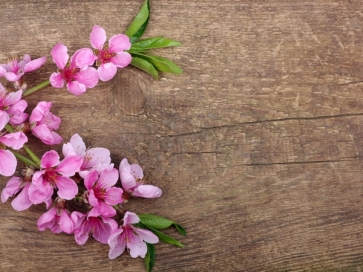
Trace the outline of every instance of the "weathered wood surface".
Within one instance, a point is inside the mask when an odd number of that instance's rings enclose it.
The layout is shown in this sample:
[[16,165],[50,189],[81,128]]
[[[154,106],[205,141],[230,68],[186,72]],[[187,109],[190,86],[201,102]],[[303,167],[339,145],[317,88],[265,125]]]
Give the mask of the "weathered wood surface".
[[[162,55],[173,59],[185,70],[182,76],[165,75],[157,82],[137,69],[127,68],[111,82],[102,83],[77,99],[65,90],[48,89],[28,100],[31,107],[39,100],[54,101],[54,109],[64,119],[60,131],[66,140],[75,132],[82,135],[90,145],[110,148],[116,164],[124,157],[142,164],[150,180],[163,189],[163,197],[157,200],[134,200],[127,207],[138,213],[149,212],[172,218],[187,228],[188,237],[177,236],[186,246],[183,250],[163,243],[157,246],[156,271],[358,271],[363,268],[363,68],[362,3],[358,1],[252,1],[235,0],[214,1],[181,1],[151,0],[152,15],[145,37],[163,35],[183,42],[182,47],[160,51]],[[1,42],[0,58],[3,63],[9,55],[29,53],[33,57],[48,55],[47,64],[38,72],[26,77],[31,84],[47,79],[55,67],[50,60],[50,50],[55,43],[64,42],[72,51],[89,45],[89,32],[94,24],[102,25],[110,36],[124,31],[143,1],[6,1],[0,0]],[[79,247],[70,236],[37,231],[36,220],[45,208],[35,207],[17,214],[7,202],[0,206],[0,271],[143,271],[143,261],[125,255],[113,261],[107,259],[108,246],[91,241]],[[33,138],[31,145],[46,151]],[[7,179],[1,177],[0,190],[4,187]]]

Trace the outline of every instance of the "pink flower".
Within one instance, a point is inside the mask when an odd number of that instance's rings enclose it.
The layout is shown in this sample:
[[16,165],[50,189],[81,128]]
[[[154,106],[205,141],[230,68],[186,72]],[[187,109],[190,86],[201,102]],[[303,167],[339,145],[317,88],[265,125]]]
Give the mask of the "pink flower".
[[93,207],[89,212],[88,216],[96,217],[101,215],[107,217],[111,217],[116,215],[116,211],[111,205],[116,205],[123,202],[122,196],[123,190],[120,188],[113,187],[118,180],[118,171],[113,168],[108,170],[107,169],[102,172],[99,177],[97,171],[93,171],[88,174],[84,180],[84,184],[88,191],[88,200],[89,204]]
[[78,192],[78,188],[75,182],[71,179],[69,177],[74,175],[79,169],[82,163],[82,159],[76,156],[71,156],[66,158],[61,161],[57,152],[53,150],[47,152],[42,156],[40,166],[40,171],[35,172],[32,179],[32,183],[29,189],[29,197],[33,204],[38,204],[48,200],[52,196],[54,187],[58,189],[58,196],[63,199],[70,200],[74,198]]
[[143,178],[143,173],[142,169],[139,165],[135,164],[130,165],[126,158],[121,161],[119,169],[122,186],[125,191],[135,197],[156,198],[161,197],[162,193],[161,189],[155,186],[151,185],[144,185]]
[[104,244],[107,244],[108,239],[110,235],[113,231],[117,229],[117,225],[116,221],[110,218],[102,217],[89,217],[85,214],[78,212],[74,212],[70,215],[75,225],[74,233],[75,235],[75,241],[80,245],[85,244],[91,234],[94,239]]
[[46,61],[46,57],[44,56],[40,58],[33,60],[32,61],[30,57],[28,54],[24,55],[23,59],[19,61],[20,60],[16,58],[9,60],[7,64],[0,64],[0,77],[6,77],[6,79],[12,82],[15,82],[19,80],[24,74],[25,73],[31,72],[37,69],[42,66],[45,62]]
[[159,240],[157,236],[150,231],[143,229],[136,228],[132,224],[138,223],[140,220],[138,216],[134,213],[127,211],[123,219],[123,225],[111,234],[108,240],[108,243],[110,247],[109,254],[109,259],[114,259],[122,254],[126,248],[130,249],[130,253],[131,257],[135,258],[139,256],[144,258],[147,251],[147,246],[145,242],[152,244],[156,244]]
[[25,100],[21,100],[22,94],[22,90],[19,90],[15,92],[7,92],[6,90],[0,82],[0,110],[4,111],[8,114],[10,118],[9,122],[11,125],[15,125],[23,123],[28,118],[28,114],[24,113],[24,109],[25,110],[27,106],[27,102]]
[[91,50],[82,50],[76,59],[76,63],[80,65],[84,65],[86,63],[92,62],[96,60],[96,65],[100,67],[97,70],[100,80],[107,81],[113,78],[117,72],[117,68],[124,68],[131,62],[132,58],[128,52],[123,51],[131,48],[131,43],[129,37],[123,34],[119,34],[111,37],[108,44],[105,44],[106,40],[106,33],[104,29],[95,24],[90,35],[90,40],[91,44],[94,49],[94,56]]
[[80,53],[80,49],[73,55],[69,62],[69,56],[67,52],[67,47],[62,44],[58,44],[54,46],[51,52],[53,60],[59,68],[58,72],[52,73],[50,77],[50,82],[53,87],[58,88],[62,88],[66,82],[68,91],[77,96],[83,94],[86,90],[86,88],[92,88],[96,86],[98,82],[98,77],[97,72],[95,68],[89,66],[93,64],[93,62],[88,62],[84,61],[82,66],[76,65],[75,58]]
[[13,200],[11,203],[12,207],[17,211],[23,211],[29,208],[32,204],[32,203],[29,198],[29,194],[28,194],[30,183],[28,182],[24,182],[23,179],[24,178],[13,176],[8,182],[6,186],[3,190],[1,194],[1,201],[4,203],[9,199],[7,198],[17,195]]
[[70,216],[70,212],[67,209],[63,208],[59,208],[53,207],[43,214],[40,217],[37,222],[38,229],[43,232],[46,228],[50,230],[54,233],[61,233],[62,231],[69,234],[73,233],[74,229],[74,224]]
[[[18,150],[23,147],[23,146],[28,140],[23,132],[14,132],[16,133],[0,134],[0,175],[7,176],[11,176],[15,173],[17,162],[16,158],[12,152],[6,149],[6,147],[10,147],[13,149]],[[5,125],[9,122],[9,115],[5,112],[0,110],[0,133],[4,129]]]
[[32,133],[44,143],[49,145],[58,144],[64,139],[53,130],[58,129],[62,119],[49,112],[53,102],[49,102],[41,101],[43,102],[38,102],[37,106],[33,110],[29,118],[30,128]]
[[95,170],[99,173],[106,169],[112,169],[114,164],[111,164],[110,150],[103,148],[96,148],[86,149],[85,143],[84,143],[82,138],[78,134],[74,134],[71,138],[69,143],[63,145],[63,154],[65,157],[69,156],[73,156],[75,155],[83,158],[83,163],[80,169],[79,174],[81,177],[85,178],[90,171]]

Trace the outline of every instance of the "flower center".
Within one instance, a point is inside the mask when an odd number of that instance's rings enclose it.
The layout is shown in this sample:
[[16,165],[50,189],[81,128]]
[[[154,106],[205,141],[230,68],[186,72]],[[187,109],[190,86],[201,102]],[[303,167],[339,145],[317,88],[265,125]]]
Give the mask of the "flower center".
[[117,56],[117,53],[111,51],[111,48],[110,50],[109,45],[105,45],[99,52],[96,52],[96,54],[98,58],[96,62],[96,65],[99,66],[103,63],[106,63],[110,62],[113,57]]
[[43,178],[52,185],[55,185],[57,181],[57,179],[59,175],[57,172],[52,169],[48,169],[50,170],[45,170],[47,171],[43,174]]
[[64,70],[60,70],[61,75],[64,81],[68,82],[67,83],[71,81],[75,81],[77,78],[77,74],[79,73],[80,69],[74,66],[70,66],[70,62],[69,64],[68,62]]

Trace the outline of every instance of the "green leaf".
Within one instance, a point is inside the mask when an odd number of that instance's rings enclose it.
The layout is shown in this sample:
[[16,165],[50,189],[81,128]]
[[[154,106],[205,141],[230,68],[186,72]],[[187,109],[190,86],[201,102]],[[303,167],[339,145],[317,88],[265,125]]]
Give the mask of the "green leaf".
[[145,30],[149,20],[150,11],[150,7],[149,0],[146,0],[135,18],[132,22],[129,27],[125,33],[130,39],[132,44],[133,43],[141,37]]
[[158,73],[153,64],[148,61],[144,59],[132,56],[132,58],[131,65],[132,65],[146,72],[147,73],[151,74],[155,79],[158,79]]
[[176,228],[179,233],[185,236],[186,235],[186,231],[182,226],[171,220],[158,216],[150,214],[140,214],[142,215],[138,215],[141,223],[148,227],[151,227],[157,229],[164,229],[173,226]]
[[173,62],[170,60],[158,56],[141,54],[142,53],[133,53],[131,54],[134,58],[134,56],[144,59],[153,64],[153,65],[158,71],[172,73],[176,74],[180,74],[183,72],[182,69]]
[[175,245],[180,247],[184,247],[184,245],[175,239],[171,238],[171,237],[161,232],[160,231],[153,228],[145,225],[139,222],[139,223],[134,224],[135,227],[141,228],[149,230],[155,234],[160,240],[166,243]]
[[170,47],[175,46],[180,46],[181,44],[182,43],[173,40],[161,37],[153,37],[155,38],[150,38],[138,41],[134,43],[129,51],[131,52],[134,51],[148,50],[158,48]]
[[145,265],[147,272],[151,272],[154,266],[155,262],[155,248],[154,244],[152,244],[146,243],[147,247],[147,253],[146,253],[144,261],[145,261]]
[[141,221],[141,223],[147,226],[157,229],[164,229],[170,227],[174,222],[165,218],[150,214],[140,214],[142,215],[138,215]]

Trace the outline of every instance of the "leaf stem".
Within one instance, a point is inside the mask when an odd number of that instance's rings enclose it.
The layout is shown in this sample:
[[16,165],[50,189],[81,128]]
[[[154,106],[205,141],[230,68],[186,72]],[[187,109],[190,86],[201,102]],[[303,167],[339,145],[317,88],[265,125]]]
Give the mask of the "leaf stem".
[[16,158],[20,160],[26,164],[31,165],[37,168],[39,168],[39,166],[35,163],[29,159],[16,152],[13,150],[9,149],[15,156]]
[[40,160],[32,151],[28,146],[24,145],[23,148],[30,157],[34,162],[37,166],[37,168],[40,168]]
[[32,94],[49,86],[51,81],[47,80],[43,82],[28,90],[24,92],[22,97],[24,97],[28,96]]

